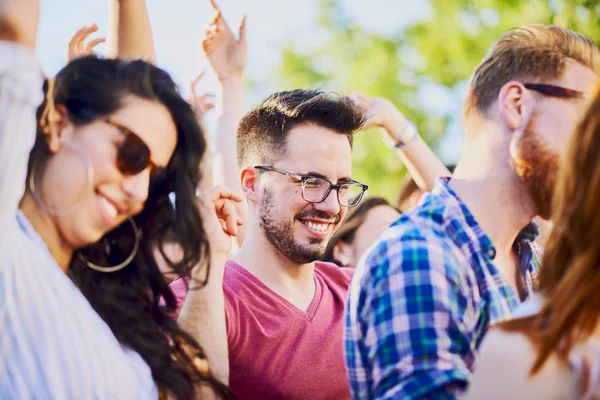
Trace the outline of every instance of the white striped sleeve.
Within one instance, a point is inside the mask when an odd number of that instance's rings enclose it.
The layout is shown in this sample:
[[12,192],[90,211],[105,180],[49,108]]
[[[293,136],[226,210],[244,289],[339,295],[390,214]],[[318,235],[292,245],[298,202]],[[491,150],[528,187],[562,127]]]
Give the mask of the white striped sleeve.
[[12,42],[0,41],[0,226],[9,220],[15,218],[20,200],[24,193],[28,158],[35,139],[36,129],[35,111],[43,99],[42,88],[43,80],[40,67],[32,51],[25,47]]

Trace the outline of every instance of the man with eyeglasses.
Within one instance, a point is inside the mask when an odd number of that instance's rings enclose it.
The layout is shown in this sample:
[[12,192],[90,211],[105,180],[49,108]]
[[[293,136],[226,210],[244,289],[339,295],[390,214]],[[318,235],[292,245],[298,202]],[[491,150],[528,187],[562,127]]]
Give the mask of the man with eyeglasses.
[[596,44],[585,36],[565,29],[535,25],[514,29],[504,34],[492,47],[471,78],[463,110],[464,152],[452,177],[438,180],[432,193],[425,196],[415,210],[406,214],[381,235],[359,264],[350,288],[345,333],[345,355],[353,399],[454,399],[466,390],[477,356],[477,350],[490,325],[509,319],[521,302],[535,289],[540,257],[532,233],[522,231],[537,214],[547,220],[551,215],[552,195],[561,157],[579,120],[585,112],[588,95],[598,82],[600,56]]
[[[201,290],[190,289],[181,314],[192,313],[204,331],[197,338],[205,348],[221,346],[226,360],[211,361],[211,370],[221,376],[228,376],[231,390],[238,399],[348,399],[350,395],[343,359],[342,334],[345,299],[353,271],[319,261],[324,255],[329,241],[344,219],[349,208],[358,205],[367,189],[366,185],[352,179],[351,154],[353,133],[362,127],[365,119],[363,112],[350,98],[309,90],[296,90],[273,94],[248,113],[240,122],[237,138],[237,151],[241,185],[250,208],[246,237],[238,253],[226,263],[224,271],[211,270],[208,286]],[[182,280],[171,285],[178,298],[183,299],[186,290]]]

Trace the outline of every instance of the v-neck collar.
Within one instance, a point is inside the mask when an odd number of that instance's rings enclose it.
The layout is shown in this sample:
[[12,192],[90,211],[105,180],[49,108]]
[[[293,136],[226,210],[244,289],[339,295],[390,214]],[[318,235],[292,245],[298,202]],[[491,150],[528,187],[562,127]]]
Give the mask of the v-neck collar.
[[307,310],[305,311],[301,309],[274,291],[265,284],[258,278],[239,264],[232,260],[228,260],[227,267],[232,268],[237,273],[242,275],[254,284],[258,286],[271,295],[274,299],[278,301],[294,312],[310,321],[314,318],[322,299],[323,291],[323,282],[316,272],[314,275],[315,287],[315,294]]

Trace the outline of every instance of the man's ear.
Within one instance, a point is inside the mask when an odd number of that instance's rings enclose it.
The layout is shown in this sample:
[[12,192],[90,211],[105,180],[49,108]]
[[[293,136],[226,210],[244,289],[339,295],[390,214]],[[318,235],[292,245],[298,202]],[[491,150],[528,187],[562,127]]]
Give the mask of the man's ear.
[[521,131],[525,129],[533,113],[536,100],[534,96],[521,82],[513,80],[503,85],[499,92],[498,101],[499,112],[502,119],[510,131]]
[[44,130],[49,149],[52,153],[56,153],[60,148],[63,141],[72,139],[72,128],[73,126],[70,120],[67,108],[61,104],[49,110],[46,118]]
[[240,180],[243,192],[246,198],[251,202],[255,204],[259,202],[259,188],[260,176],[258,171],[252,167],[248,166],[243,168],[240,172]]

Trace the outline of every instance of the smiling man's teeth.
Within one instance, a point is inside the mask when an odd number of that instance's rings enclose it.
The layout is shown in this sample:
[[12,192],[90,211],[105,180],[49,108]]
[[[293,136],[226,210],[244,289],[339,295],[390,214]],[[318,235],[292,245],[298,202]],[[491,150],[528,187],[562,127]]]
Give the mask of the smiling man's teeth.
[[324,232],[327,230],[328,226],[328,224],[320,224],[314,223],[310,221],[306,221],[307,226],[312,229],[319,231]]
[[100,200],[104,208],[111,217],[116,217],[118,213],[117,209],[105,198],[102,196],[100,196]]

